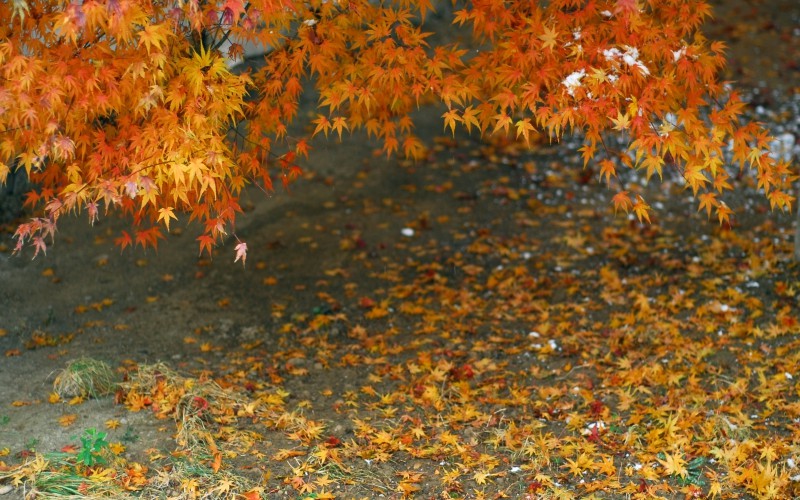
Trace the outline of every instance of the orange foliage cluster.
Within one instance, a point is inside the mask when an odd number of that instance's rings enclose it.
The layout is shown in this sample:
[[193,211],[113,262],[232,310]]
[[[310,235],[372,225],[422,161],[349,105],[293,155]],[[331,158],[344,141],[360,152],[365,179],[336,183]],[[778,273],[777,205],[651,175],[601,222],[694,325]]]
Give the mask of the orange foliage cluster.
[[[790,209],[793,198],[785,191],[792,178],[789,166],[768,155],[769,135],[755,123],[739,123],[744,103],[717,78],[724,63],[722,43],[710,43],[697,31],[711,10],[703,0],[557,0],[548,2],[454,1],[452,23],[472,28],[471,49],[452,44],[428,45],[424,19],[435,8],[429,0],[396,0],[379,4],[365,0],[179,0],[164,2],[96,0],[74,3],[61,0],[16,0],[0,4],[0,91],[0,184],[14,168],[23,168],[38,187],[26,200],[42,214],[18,227],[18,251],[28,244],[43,252],[62,214],[85,212],[91,221],[109,209],[131,216],[136,230],[117,239],[119,245],[155,246],[180,212],[204,224],[199,250],[209,252],[226,234],[234,232],[240,191],[251,182],[271,190],[274,176],[287,184],[300,173],[295,159],[308,153],[308,142],[288,136],[288,127],[296,117],[304,80],[311,79],[321,95],[314,135],[363,129],[382,141],[384,151],[420,158],[426,147],[413,133],[410,113],[428,100],[445,103],[444,128],[510,134],[526,141],[541,132],[556,140],[572,130],[583,133],[585,163],[598,159],[602,178],[611,184],[621,166],[644,170],[649,178],[670,165],[679,171],[705,211],[725,222],[731,213],[719,195],[730,188],[726,152],[740,169],[753,169],[773,208]],[[242,59],[245,45],[263,46],[267,52],[257,69],[239,74],[230,72],[227,61]],[[620,189],[612,202],[646,220],[650,209],[642,196]],[[625,154],[608,151],[604,132],[619,133],[628,138]],[[246,245],[236,248],[236,258],[246,258]]]

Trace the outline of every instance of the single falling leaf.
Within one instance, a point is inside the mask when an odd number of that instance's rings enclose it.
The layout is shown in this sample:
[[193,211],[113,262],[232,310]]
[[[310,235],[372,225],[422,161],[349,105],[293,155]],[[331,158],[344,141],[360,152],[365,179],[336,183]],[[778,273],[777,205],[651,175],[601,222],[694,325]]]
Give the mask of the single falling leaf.
[[236,256],[234,262],[238,262],[241,259],[244,267],[246,262],[247,254],[247,244],[244,242],[239,242],[235,247]]

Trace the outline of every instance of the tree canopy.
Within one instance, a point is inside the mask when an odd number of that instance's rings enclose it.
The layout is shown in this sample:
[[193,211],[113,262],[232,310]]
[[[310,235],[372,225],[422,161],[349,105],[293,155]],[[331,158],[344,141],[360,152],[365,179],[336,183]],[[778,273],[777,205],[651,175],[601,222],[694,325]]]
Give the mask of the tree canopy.
[[[792,209],[790,165],[769,155],[770,135],[760,125],[740,119],[746,104],[719,76],[725,61],[723,43],[707,40],[698,30],[712,13],[708,3],[698,0],[555,0],[546,2],[478,0],[439,5],[427,0],[205,0],[141,1],[119,0],[15,0],[0,3],[0,170],[0,183],[16,168],[24,170],[35,186],[26,199],[37,215],[17,228],[17,252],[30,244],[35,254],[45,250],[61,215],[82,212],[92,221],[109,210],[131,216],[133,231],[120,234],[118,245],[154,246],[181,212],[203,224],[199,251],[207,252],[227,234],[234,234],[240,193],[250,183],[271,191],[275,180],[288,184],[301,172],[295,160],[309,153],[307,138],[290,136],[288,127],[298,118],[299,99],[305,85],[314,84],[320,96],[312,135],[338,136],[360,128],[380,140],[385,153],[421,158],[426,146],[414,134],[411,113],[426,102],[444,103],[443,128],[506,134],[527,142],[539,133],[556,140],[571,132],[581,133],[584,164],[597,163],[601,179],[616,189],[613,205],[648,221],[650,208],[643,196],[617,183],[618,168],[640,169],[650,178],[674,167],[708,215],[725,223],[732,212],[721,196],[730,188],[731,167],[753,171],[772,208]],[[442,6],[453,22],[472,33],[471,44],[433,43],[425,19]],[[264,56],[250,71],[232,72],[229,62],[241,60],[249,46],[264,48]],[[622,153],[606,146],[609,133],[626,139]],[[236,259],[246,259],[246,243],[236,245]]]

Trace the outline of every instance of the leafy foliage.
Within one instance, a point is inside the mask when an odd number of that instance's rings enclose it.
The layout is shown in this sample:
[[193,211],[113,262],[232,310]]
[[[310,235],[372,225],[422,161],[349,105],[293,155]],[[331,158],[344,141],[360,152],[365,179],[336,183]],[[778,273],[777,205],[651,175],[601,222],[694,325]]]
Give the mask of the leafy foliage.
[[103,451],[109,447],[108,441],[106,440],[107,434],[103,432],[100,432],[93,428],[85,430],[83,435],[80,436],[81,446],[76,455],[76,460],[80,463],[88,467],[98,464],[106,464],[106,459],[102,456]]
[[[295,161],[309,152],[307,140],[288,136],[305,80],[312,80],[320,96],[313,134],[342,136],[344,132],[360,129],[381,140],[384,152],[420,158],[426,149],[414,134],[410,113],[422,103],[440,100],[446,107],[444,128],[508,134],[526,142],[543,133],[555,141],[573,130],[584,134],[583,161],[600,161],[602,179],[618,188],[613,205],[647,221],[651,209],[643,197],[618,182],[618,167],[634,168],[659,178],[666,167],[677,169],[708,215],[726,223],[732,212],[719,196],[731,188],[728,155],[739,169],[753,169],[773,209],[789,209],[793,200],[786,190],[792,176],[788,165],[768,155],[769,135],[755,123],[739,123],[744,103],[717,78],[724,61],[724,43],[707,41],[697,30],[710,14],[709,4],[699,0],[626,0],[526,2],[479,0],[453,3],[452,23],[469,28],[472,41],[431,46],[423,22],[434,8],[430,0],[398,0],[376,4],[367,0],[235,0],[152,2],[113,0],[74,3],[58,0],[17,0],[0,4],[0,132],[0,183],[15,168],[23,169],[40,188],[28,195],[27,204],[41,208],[41,215],[19,226],[17,251],[28,245],[43,253],[61,215],[80,211],[92,221],[111,209],[131,216],[135,228],[116,239],[119,246],[155,247],[179,212],[202,223],[199,250],[207,252],[234,228],[242,189],[251,182],[271,191],[274,177],[286,185],[301,172]],[[263,47],[267,52],[257,69],[239,74],[231,73],[225,61],[242,59],[245,45]],[[622,154],[607,147],[606,134],[621,134],[628,139]],[[236,247],[236,259],[246,260],[246,244]]]

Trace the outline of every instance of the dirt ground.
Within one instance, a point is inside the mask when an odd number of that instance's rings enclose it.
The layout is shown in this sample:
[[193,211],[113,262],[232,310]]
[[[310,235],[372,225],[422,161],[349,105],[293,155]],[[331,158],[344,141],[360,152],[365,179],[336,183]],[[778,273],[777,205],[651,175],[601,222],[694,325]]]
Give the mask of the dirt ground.
[[[256,400],[279,399],[274,410],[326,426],[320,438],[333,449],[342,441],[363,439],[364,427],[403,422],[380,397],[404,392],[407,406],[425,406],[429,385],[414,378],[412,366],[424,366],[424,353],[451,361],[449,376],[463,383],[493,362],[517,376],[518,390],[554,376],[565,387],[603,381],[580,371],[593,351],[568,335],[558,336],[555,312],[584,304],[591,324],[604,324],[614,316],[603,307],[604,285],[596,271],[609,265],[624,284],[663,274],[662,294],[671,286],[707,286],[713,275],[696,276],[692,263],[706,263],[709,252],[723,252],[726,265],[718,270],[719,286],[739,287],[764,306],[762,319],[768,324],[785,306],[798,307],[797,298],[784,290],[800,285],[797,265],[791,264],[793,217],[767,212],[758,196],[740,198],[735,238],[703,218],[688,195],[674,185],[653,187],[651,204],[662,206],[652,227],[640,227],[609,209],[611,193],[594,178],[586,182],[574,144],[542,145],[530,153],[502,145],[487,145],[466,137],[432,140],[429,160],[415,164],[374,156],[374,145],[355,135],[340,144],[317,142],[305,177],[285,193],[250,193],[236,234],[250,246],[246,268],[233,262],[234,239],[209,258],[198,258],[192,227],[178,230],[155,251],[119,251],[111,241],[124,222],[104,217],[91,228],[84,219],[64,221],[46,257],[11,256],[11,225],[0,234],[0,460],[10,466],[40,453],[58,452],[91,427],[108,432],[108,440],[126,446],[121,456],[130,463],[154,464],[178,450],[176,422],[151,410],[133,411],[110,395],[77,403],[49,402],[55,374],[74,358],[89,357],[107,362],[120,376],[156,363],[194,380],[212,380],[224,388],[239,388]],[[800,9],[795,1],[731,2],[718,6],[718,18],[707,28],[711,36],[728,39],[733,57],[729,75],[752,93],[754,113],[781,133],[798,135],[798,90],[800,86]],[[437,481],[406,482],[407,477],[442,478],[447,456],[414,457],[391,451],[391,459],[362,458],[361,482],[350,479],[329,487],[344,499],[399,496],[476,498],[482,482],[469,470],[463,491],[440,489]],[[303,458],[320,446],[311,435],[299,439],[262,415],[241,426],[261,436],[248,452],[233,453],[224,463],[261,487],[265,498],[306,498],[292,481]],[[534,477],[515,478],[524,460],[510,451],[487,493],[538,499]],[[505,428],[526,421],[532,408],[482,396]],[[740,349],[714,355],[720,378],[735,378],[748,340],[741,339]],[[459,440],[479,446],[491,433],[491,422],[486,427],[452,426]],[[439,136],[442,130],[437,110],[423,110],[417,127],[423,137]],[[794,343],[800,330],[757,344],[769,353]],[[564,435],[575,431],[552,410],[540,418]],[[769,270],[739,277],[751,251]],[[519,279],[527,294],[505,295],[496,283]],[[22,498],[26,490],[0,483],[0,498]],[[166,482],[163,495],[192,497],[182,485]],[[581,497],[582,485],[562,479],[563,487]],[[695,324],[685,336],[698,340],[707,331]],[[800,454],[797,448],[785,451],[784,461]],[[406,410],[412,429],[419,414]],[[790,436],[791,417],[779,435]],[[286,448],[299,453],[276,460]],[[400,485],[413,483],[419,489],[406,492]],[[574,328],[593,329],[573,318]],[[395,374],[393,366],[412,370]],[[678,495],[677,488],[658,495]]]

